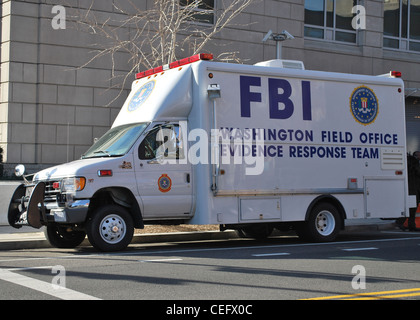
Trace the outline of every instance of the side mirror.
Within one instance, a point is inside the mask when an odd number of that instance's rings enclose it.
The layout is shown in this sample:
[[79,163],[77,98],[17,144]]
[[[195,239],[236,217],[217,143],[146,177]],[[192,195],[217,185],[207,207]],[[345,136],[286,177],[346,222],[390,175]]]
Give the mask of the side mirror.
[[15,167],[15,175],[18,177],[20,177],[24,175],[25,173],[25,166],[21,164],[20,164]]

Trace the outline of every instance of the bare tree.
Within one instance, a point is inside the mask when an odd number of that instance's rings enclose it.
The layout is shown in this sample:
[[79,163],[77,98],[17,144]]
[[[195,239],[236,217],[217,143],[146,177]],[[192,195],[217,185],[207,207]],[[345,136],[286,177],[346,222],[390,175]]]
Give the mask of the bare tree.
[[[85,67],[98,58],[109,55],[112,61],[112,73],[114,78],[116,69],[115,56],[118,52],[126,52],[129,56],[129,71],[122,79],[120,85],[122,91],[131,73],[170,63],[180,58],[201,52],[210,41],[224,28],[233,24],[235,18],[247,7],[259,0],[154,0],[144,1],[124,0],[114,1],[114,8],[120,20],[102,19],[91,9],[95,0],[92,0],[92,4],[89,9],[79,13],[77,20],[84,30],[105,38],[107,45],[99,47],[89,61],[81,67]],[[215,58],[222,60],[228,60],[237,59],[236,52],[224,52]],[[214,9],[213,6],[217,1],[217,5]]]

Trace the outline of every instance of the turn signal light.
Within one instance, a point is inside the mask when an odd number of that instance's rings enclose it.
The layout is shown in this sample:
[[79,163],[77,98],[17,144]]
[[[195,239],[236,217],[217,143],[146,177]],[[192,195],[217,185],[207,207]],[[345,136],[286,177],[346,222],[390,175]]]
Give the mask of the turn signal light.
[[111,176],[113,175],[112,170],[99,170],[98,172],[98,176],[101,177],[107,176]]

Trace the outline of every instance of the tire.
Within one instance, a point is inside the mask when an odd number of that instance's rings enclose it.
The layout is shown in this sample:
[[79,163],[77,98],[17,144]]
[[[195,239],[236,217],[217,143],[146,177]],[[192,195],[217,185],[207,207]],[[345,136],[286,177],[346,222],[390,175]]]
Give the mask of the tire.
[[86,233],[83,231],[77,231],[71,230],[66,226],[61,226],[57,224],[53,224],[47,226],[44,232],[47,239],[52,246],[58,248],[74,248],[81,244],[86,237]]
[[270,236],[273,230],[273,227],[269,225],[263,224],[260,225],[256,224],[257,225],[252,225],[245,227],[236,230],[237,235],[242,238],[253,238],[258,240],[262,240],[268,238],[266,237]]
[[300,238],[314,242],[329,242],[334,240],[338,234],[340,230],[342,219],[339,212],[335,206],[329,203],[320,203],[315,205],[311,211],[308,220],[300,226],[301,227],[297,230]]
[[98,250],[107,252],[124,250],[131,242],[133,236],[134,230],[133,220],[129,212],[123,207],[116,205],[108,205],[99,208],[95,211],[86,226],[87,235],[90,243]]

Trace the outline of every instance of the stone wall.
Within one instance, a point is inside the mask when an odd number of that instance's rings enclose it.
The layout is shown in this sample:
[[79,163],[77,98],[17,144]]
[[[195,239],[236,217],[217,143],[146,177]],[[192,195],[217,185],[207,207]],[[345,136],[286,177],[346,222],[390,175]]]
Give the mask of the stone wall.
[[[127,10],[131,10],[125,0],[38,0],[3,0],[1,10],[2,19],[1,38],[0,143],[3,148],[6,167],[13,167],[17,162],[41,167],[77,159],[92,143],[95,137],[99,137],[110,127],[127,95],[130,84],[126,85],[124,92],[120,95],[119,81],[111,79],[111,60],[109,56],[96,60],[80,69],[95,53],[98,44],[105,43],[100,37],[80,30],[77,24],[77,16],[89,9],[102,21],[107,19],[116,25],[125,16],[112,5],[117,2]],[[303,60],[307,69],[368,74],[383,74],[393,69],[402,71],[407,87],[420,87],[420,54],[382,49],[383,18],[383,0],[362,0],[367,12],[367,29],[359,32],[357,44],[346,44],[304,38],[304,0],[257,0],[235,20],[234,25],[221,31],[204,51],[216,53],[236,51],[244,63],[250,64],[275,58],[276,50],[274,41],[262,42],[263,37],[270,29],[277,33],[285,29],[295,36],[295,40],[283,42],[283,59]],[[66,29],[55,30],[51,25],[55,15],[51,10],[56,4],[66,7]],[[116,75],[125,75],[129,69],[129,55],[123,52],[115,54]],[[133,29],[120,29],[120,36],[129,39]],[[146,9],[150,6],[151,0],[138,2]],[[220,9],[220,1],[216,1],[216,9]]]
[[[109,57],[96,60],[84,68],[79,68],[92,58],[95,45],[100,39],[85,32],[80,31],[71,19],[76,12],[70,7],[66,7],[67,22],[66,29],[54,29],[51,24],[54,16],[52,9],[55,4],[61,4],[65,1],[14,1],[3,1],[1,68],[0,140],[5,150],[5,159],[6,163],[52,164],[64,162],[78,158],[92,143],[94,138],[102,135],[110,126],[126,96],[127,90],[110,104],[112,100],[120,94],[120,89],[109,89],[118,83],[112,83]],[[126,73],[128,57],[122,53],[118,55],[117,71]],[[108,2],[108,9],[112,15],[112,1],[97,1],[103,9]]]

